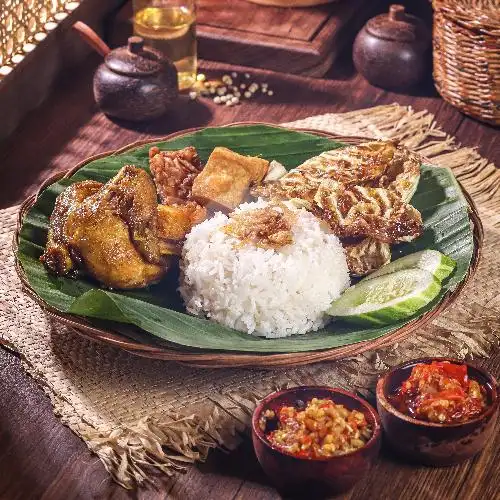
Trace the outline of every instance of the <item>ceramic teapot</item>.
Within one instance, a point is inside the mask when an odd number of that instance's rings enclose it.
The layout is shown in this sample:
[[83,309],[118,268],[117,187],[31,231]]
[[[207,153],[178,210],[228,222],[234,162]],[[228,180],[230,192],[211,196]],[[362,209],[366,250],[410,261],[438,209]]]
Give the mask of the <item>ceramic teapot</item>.
[[426,72],[430,70],[430,52],[431,38],[430,31],[422,20],[405,12],[404,5],[391,5],[388,14],[383,14],[370,19],[358,34],[354,43],[353,52],[353,60],[356,68],[371,84],[386,89],[402,89],[414,86],[422,79]]
[[111,50],[99,36],[88,26],[81,22],[77,22],[73,26],[79,33],[85,41],[104,57],[104,61],[95,72],[93,83],[93,90],[95,99],[100,108],[105,114],[116,118],[135,121],[143,121],[161,116],[169,109],[178,96],[178,88],[177,71],[174,65],[164,57],[160,52],[145,46],[142,38],[136,36],[128,38],[128,45]]

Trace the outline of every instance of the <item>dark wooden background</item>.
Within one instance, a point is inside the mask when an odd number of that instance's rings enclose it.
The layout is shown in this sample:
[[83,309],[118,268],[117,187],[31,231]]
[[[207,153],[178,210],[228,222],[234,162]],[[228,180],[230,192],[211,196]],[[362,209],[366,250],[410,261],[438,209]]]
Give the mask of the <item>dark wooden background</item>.
[[[141,138],[165,135],[173,131],[195,126],[217,125],[246,120],[280,123],[322,113],[347,111],[396,102],[413,107],[417,111],[430,110],[447,133],[454,136],[465,145],[476,147],[482,155],[500,164],[499,131],[464,116],[437,97],[430,80],[411,95],[390,93],[370,86],[353,70],[348,54],[329,73],[326,79],[318,80],[251,69],[252,78],[258,81],[267,81],[274,90],[274,96],[254,100],[237,107],[217,106],[205,99],[193,103],[184,98],[169,115],[153,123],[135,126],[110,121],[95,109],[91,92],[92,74],[100,59],[92,56],[76,70],[63,76],[47,102],[28,116],[14,135],[0,146],[0,206],[6,207],[19,203],[51,173],[70,168],[78,162],[96,153],[114,149]],[[84,443],[58,421],[47,398],[33,380],[24,373],[18,356],[0,348],[0,499],[145,498],[214,499],[270,499],[279,497],[261,471],[248,440],[235,452],[228,455],[216,451],[211,454],[207,463],[190,468],[187,473],[164,481],[159,488],[127,492],[112,481],[99,461],[87,449]],[[384,447],[380,460],[367,478],[342,499],[414,499],[425,500],[498,498],[499,485],[500,437],[498,433],[482,454],[462,465],[441,469],[426,468],[400,462]],[[475,361],[498,376],[500,372],[500,352],[498,348],[489,358]],[[219,63],[203,62],[202,69],[210,74],[220,74],[235,69]]]

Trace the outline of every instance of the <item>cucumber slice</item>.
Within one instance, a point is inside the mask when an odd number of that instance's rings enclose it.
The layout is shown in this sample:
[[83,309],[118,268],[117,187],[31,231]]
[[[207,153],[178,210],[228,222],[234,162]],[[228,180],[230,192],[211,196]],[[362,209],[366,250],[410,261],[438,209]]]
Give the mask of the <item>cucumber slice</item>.
[[408,269],[419,269],[427,271],[432,274],[441,282],[453,272],[456,266],[456,262],[449,257],[435,250],[424,250],[400,258],[385,265],[369,275],[362,281],[367,280],[398,271]]
[[347,289],[340,298],[333,302],[327,313],[343,320],[355,323],[373,326],[378,326],[391,324],[408,319],[436,298],[441,289],[440,282],[429,271],[418,269],[408,269],[395,272],[368,280],[363,280]]

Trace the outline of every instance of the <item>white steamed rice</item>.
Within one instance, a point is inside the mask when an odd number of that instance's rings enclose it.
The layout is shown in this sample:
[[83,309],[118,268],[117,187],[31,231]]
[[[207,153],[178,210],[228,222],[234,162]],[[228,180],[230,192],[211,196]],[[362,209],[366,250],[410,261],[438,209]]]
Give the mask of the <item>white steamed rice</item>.
[[[181,282],[180,291],[188,312],[195,315],[203,316],[226,326],[255,335],[275,338],[314,331],[324,326],[328,319],[325,312],[331,304],[350,284],[346,259],[339,239],[334,234],[329,234],[322,223],[313,215],[304,209],[293,209],[298,215],[292,229],[294,242],[276,250],[259,248],[251,245],[241,245],[239,240],[224,233],[220,228],[228,223],[228,217],[220,213],[196,226],[188,234],[184,245],[181,263]],[[268,203],[260,201],[241,205],[236,211],[265,207]]]

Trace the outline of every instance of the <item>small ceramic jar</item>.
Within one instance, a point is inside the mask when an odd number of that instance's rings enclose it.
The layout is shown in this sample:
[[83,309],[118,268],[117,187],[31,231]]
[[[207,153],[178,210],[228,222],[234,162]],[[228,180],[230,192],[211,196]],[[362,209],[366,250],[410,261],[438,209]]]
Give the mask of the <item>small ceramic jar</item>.
[[407,14],[403,5],[391,5],[389,13],[380,15],[370,19],[358,34],[354,43],[353,58],[356,69],[373,85],[386,89],[402,89],[414,86],[421,80],[430,66],[430,54],[431,38],[430,33],[423,21],[412,15]]
[[177,71],[174,65],[163,57],[161,53],[145,46],[141,37],[131,37],[128,41],[128,46],[118,48],[109,52],[95,73],[93,87],[95,100],[103,112],[110,116],[122,119],[137,121],[155,118],[164,114],[169,108],[178,95]]

